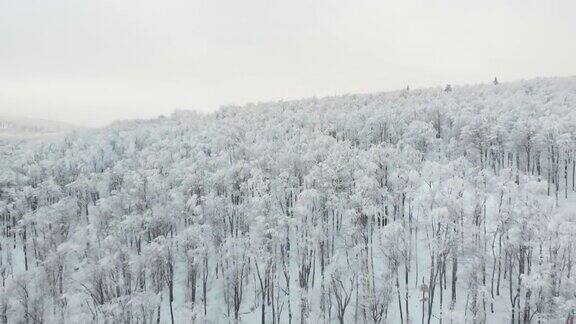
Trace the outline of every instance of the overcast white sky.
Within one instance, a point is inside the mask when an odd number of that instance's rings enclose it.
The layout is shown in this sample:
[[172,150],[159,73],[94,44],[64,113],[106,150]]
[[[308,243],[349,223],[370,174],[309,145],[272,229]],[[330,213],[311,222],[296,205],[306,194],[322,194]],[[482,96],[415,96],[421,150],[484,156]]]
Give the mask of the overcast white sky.
[[103,125],[113,120],[169,114],[175,109],[192,109],[210,111],[227,104],[398,89],[408,84],[413,88],[446,84],[479,83],[489,82],[496,75],[503,81],[542,76],[576,75],[576,1],[572,0],[419,0],[368,1],[320,0],[163,0],[0,0],[0,115],[45,118],[85,125]]

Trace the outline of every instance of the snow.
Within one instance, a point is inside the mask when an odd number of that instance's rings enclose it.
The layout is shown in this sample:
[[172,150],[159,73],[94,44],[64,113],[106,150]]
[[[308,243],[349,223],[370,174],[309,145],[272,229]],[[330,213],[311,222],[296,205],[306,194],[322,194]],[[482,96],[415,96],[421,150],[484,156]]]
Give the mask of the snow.
[[21,118],[4,116],[0,116],[0,140],[9,140],[11,141],[24,139],[29,140],[38,140],[55,139],[61,137],[73,131],[84,129],[81,127],[66,123],[43,119],[25,118]]
[[[118,122],[103,129],[77,131],[42,141],[4,142],[0,147],[0,311],[0,321],[63,323],[90,322],[155,322],[172,323],[171,305],[175,323],[261,322],[261,280],[264,286],[266,323],[289,322],[289,304],[293,322],[334,322],[359,323],[509,323],[513,314],[516,320],[561,323],[574,319],[576,300],[572,253],[576,231],[576,193],[573,189],[576,152],[576,78],[550,78],[509,83],[456,87],[447,92],[439,88],[252,104],[241,107],[226,107],[207,115],[179,111],[169,118]],[[201,289],[206,274],[206,300]],[[192,304],[191,286],[197,293]],[[431,294],[421,301],[424,289]],[[273,319],[273,309],[282,313]]]

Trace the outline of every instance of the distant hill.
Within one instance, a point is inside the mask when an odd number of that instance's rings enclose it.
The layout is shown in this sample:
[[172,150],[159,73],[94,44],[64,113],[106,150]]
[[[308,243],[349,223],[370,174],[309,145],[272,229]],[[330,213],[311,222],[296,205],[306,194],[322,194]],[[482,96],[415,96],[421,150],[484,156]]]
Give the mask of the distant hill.
[[78,126],[62,122],[50,120],[30,118],[8,117],[0,116],[0,139],[27,139],[53,137],[58,136],[83,128]]

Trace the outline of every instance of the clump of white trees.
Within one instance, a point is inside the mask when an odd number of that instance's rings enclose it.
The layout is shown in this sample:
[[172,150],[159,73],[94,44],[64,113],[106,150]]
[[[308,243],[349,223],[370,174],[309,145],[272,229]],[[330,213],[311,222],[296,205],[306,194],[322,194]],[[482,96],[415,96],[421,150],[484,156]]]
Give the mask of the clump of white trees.
[[79,132],[59,141],[1,146],[0,165],[0,323],[59,323],[72,322],[125,323],[251,322],[272,323],[550,323],[575,321],[576,285],[572,252],[576,246],[576,78],[534,80],[508,84],[472,86],[367,95],[356,95],[222,108],[212,115],[176,112],[171,118],[118,123],[104,129]]

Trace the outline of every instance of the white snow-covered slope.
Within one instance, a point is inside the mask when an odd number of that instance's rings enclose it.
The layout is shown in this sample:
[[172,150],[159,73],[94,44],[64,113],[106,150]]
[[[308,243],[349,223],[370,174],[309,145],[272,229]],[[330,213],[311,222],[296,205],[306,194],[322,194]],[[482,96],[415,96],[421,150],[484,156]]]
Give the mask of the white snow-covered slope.
[[207,115],[178,110],[169,118],[119,122],[105,128],[77,131],[55,140],[0,146],[0,323],[332,323],[573,323],[576,310],[576,282],[574,270],[576,239],[576,78],[550,78],[508,83],[453,87],[451,91],[438,88],[263,103],[224,108]]
[[29,118],[23,118],[0,116],[0,139],[29,139],[52,138],[64,135],[75,130],[81,129],[81,127],[61,122],[49,120]]

